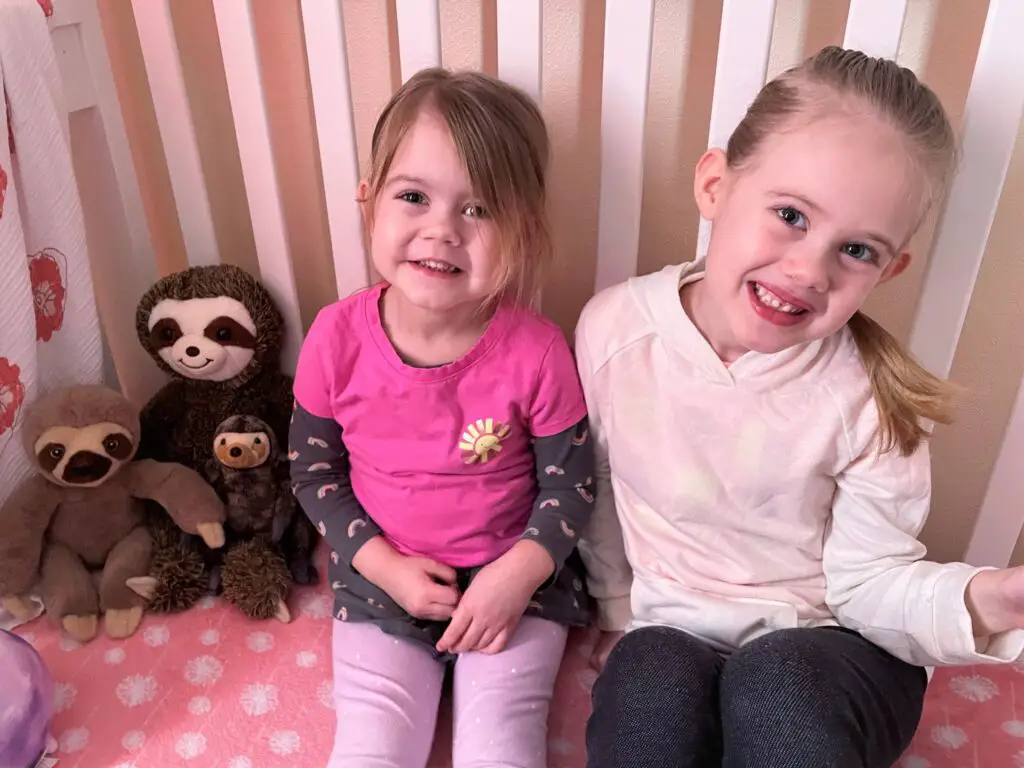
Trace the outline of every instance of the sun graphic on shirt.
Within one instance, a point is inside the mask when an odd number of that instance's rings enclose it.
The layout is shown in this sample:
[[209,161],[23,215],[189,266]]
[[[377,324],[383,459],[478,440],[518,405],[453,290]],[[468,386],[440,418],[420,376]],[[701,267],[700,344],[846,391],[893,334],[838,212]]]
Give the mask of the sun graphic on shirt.
[[510,427],[491,418],[481,419],[468,425],[462,435],[458,447],[464,452],[463,459],[466,464],[481,463],[487,463],[493,454],[499,453],[502,449],[501,441],[509,434]]

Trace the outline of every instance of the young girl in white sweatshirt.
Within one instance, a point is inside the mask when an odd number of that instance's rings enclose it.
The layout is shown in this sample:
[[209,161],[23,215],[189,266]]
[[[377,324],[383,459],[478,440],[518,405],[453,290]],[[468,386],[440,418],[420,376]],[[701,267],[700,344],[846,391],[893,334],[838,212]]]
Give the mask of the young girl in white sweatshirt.
[[605,634],[594,657],[602,672],[595,686],[587,743],[591,767],[799,768],[892,766],[909,744],[918,724],[927,682],[923,666],[1016,660],[1024,647],[1024,572],[928,562],[918,536],[931,503],[927,423],[948,421],[948,387],[913,362],[893,338],[859,311],[873,288],[907,269],[910,239],[947,185],[955,166],[955,136],[937,97],[908,70],[855,51],[828,48],[765,86],[724,149],[710,149],[697,164],[694,189],[699,210],[714,225],[706,257],[609,288],[591,300],[579,320],[576,349],[598,456],[598,503],[581,547]]

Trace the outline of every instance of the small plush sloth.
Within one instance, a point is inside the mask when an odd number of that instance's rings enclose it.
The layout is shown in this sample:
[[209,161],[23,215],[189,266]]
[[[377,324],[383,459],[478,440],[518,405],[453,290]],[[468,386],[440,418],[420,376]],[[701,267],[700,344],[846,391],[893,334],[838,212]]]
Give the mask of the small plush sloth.
[[250,415],[235,415],[221,422],[216,429],[212,447],[213,456],[207,463],[204,474],[225,503],[227,544],[219,575],[224,597],[252,618],[276,618],[286,623],[291,619],[286,602],[290,587],[291,577],[279,546],[286,532],[293,523],[296,512],[295,500],[290,488],[287,462],[279,449],[272,430],[263,420]]
[[[138,456],[181,463],[201,473],[205,469],[218,425],[232,415],[247,414],[264,421],[276,445],[286,445],[292,409],[292,379],[281,370],[280,358],[283,318],[269,292],[255,277],[235,265],[196,266],[161,278],[143,295],[137,307],[136,325],[139,341],[161,369],[172,377],[141,410],[142,440]],[[153,581],[147,588],[150,610],[164,612],[187,610],[204,595],[219,590],[224,552],[211,550],[198,537],[182,535],[163,510],[149,504],[155,540]],[[307,515],[297,512],[274,548],[269,550],[260,536],[249,540],[254,556],[262,545],[266,550],[258,558],[272,560],[283,554],[293,582],[310,585],[318,580],[312,557],[319,537]]]
[[212,446],[213,458],[208,460],[204,474],[226,504],[227,524],[230,532],[236,536],[267,535],[274,544],[280,543],[296,512],[295,499],[290,489],[288,467],[282,456],[272,431],[265,422],[255,416],[235,415],[218,424]]
[[133,579],[145,577],[151,565],[152,536],[145,525],[144,499],[157,501],[183,531],[198,536],[213,550],[224,546],[225,507],[202,475],[181,465],[150,460],[132,461],[139,442],[139,411],[123,395],[102,385],[83,385],[54,391],[40,397],[26,412],[21,434],[24,448],[38,470],[0,508],[0,603],[15,616],[25,616],[27,593],[37,588],[49,617],[74,638],[85,643],[97,634],[99,615],[103,615],[106,633],[112,637],[126,637],[135,632],[142,618],[144,602],[132,588]]

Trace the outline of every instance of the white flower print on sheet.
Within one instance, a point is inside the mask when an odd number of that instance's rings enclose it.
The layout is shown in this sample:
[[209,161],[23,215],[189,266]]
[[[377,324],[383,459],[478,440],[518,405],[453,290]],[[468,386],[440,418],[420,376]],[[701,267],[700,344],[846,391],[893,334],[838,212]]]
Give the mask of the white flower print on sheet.
[[270,684],[256,683],[248,686],[242,691],[239,701],[246,714],[256,717],[265,715],[277,709],[278,705],[278,692],[276,686]]
[[192,760],[201,755],[205,752],[207,745],[206,737],[202,733],[194,732],[185,732],[177,741],[175,745],[175,752],[182,758],[186,760]]
[[157,684],[155,678],[149,675],[132,675],[122,680],[117,686],[116,694],[121,703],[130,708],[152,701],[156,694]]
[[215,658],[207,655],[192,659],[185,665],[185,679],[193,685],[202,686],[210,685],[218,680],[223,672],[223,664]]

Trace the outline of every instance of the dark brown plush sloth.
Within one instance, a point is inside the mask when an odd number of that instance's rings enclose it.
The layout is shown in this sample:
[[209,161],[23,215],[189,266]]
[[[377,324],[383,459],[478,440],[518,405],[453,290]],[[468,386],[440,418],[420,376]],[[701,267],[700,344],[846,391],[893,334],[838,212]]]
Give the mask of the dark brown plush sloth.
[[294,521],[296,502],[290,488],[288,464],[269,426],[259,418],[246,415],[237,415],[228,418],[217,427],[212,447],[213,458],[209,459],[204,474],[226,504],[226,532],[227,544],[222,565],[221,580],[224,597],[251,618],[264,619],[274,617],[284,622],[290,621],[287,601],[291,578],[279,547],[286,532]]
[[143,499],[157,500],[183,530],[201,537],[212,549],[224,545],[224,506],[204,478],[182,465],[145,460],[132,462],[139,440],[139,411],[122,394],[101,385],[84,385],[54,391],[39,398],[26,413],[22,431],[23,446],[39,471],[20,486],[0,509],[0,601],[14,616],[25,615],[25,595],[38,588],[48,615],[70,635],[83,642],[95,637],[99,616],[102,612],[108,636],[128,637],[141,622],[144,602],[130,589],[134,579],[145,576],[150,566],[152,539],[144,523]]
[[[142,432],[141,457],[179,462],[201,473],[210,457],[216,428],[224,419],[237,414],[251,415],[267,423],[278,445],[286,445],[292,406],[292,378],[279,369],[283,319],[267,289],[247,271],[232,265],[197,266],[167,276],[156,282],[141,299],[136,314],[138,340],[171,379],[147,404],[141,414]],[[195,536],[176,537],[171,522],[160,509],[150,504],[151,522],[158,545],[154,551],[150,611],[177,611],[189,608],[204,594],[221,589],[218,576],[223,574],[220,552],[209,549]],[[294,581],[301,584],[315,583],[318,578],[311,559],[319,535],[304,514],[296,514],[283,534],[279,546]]]

